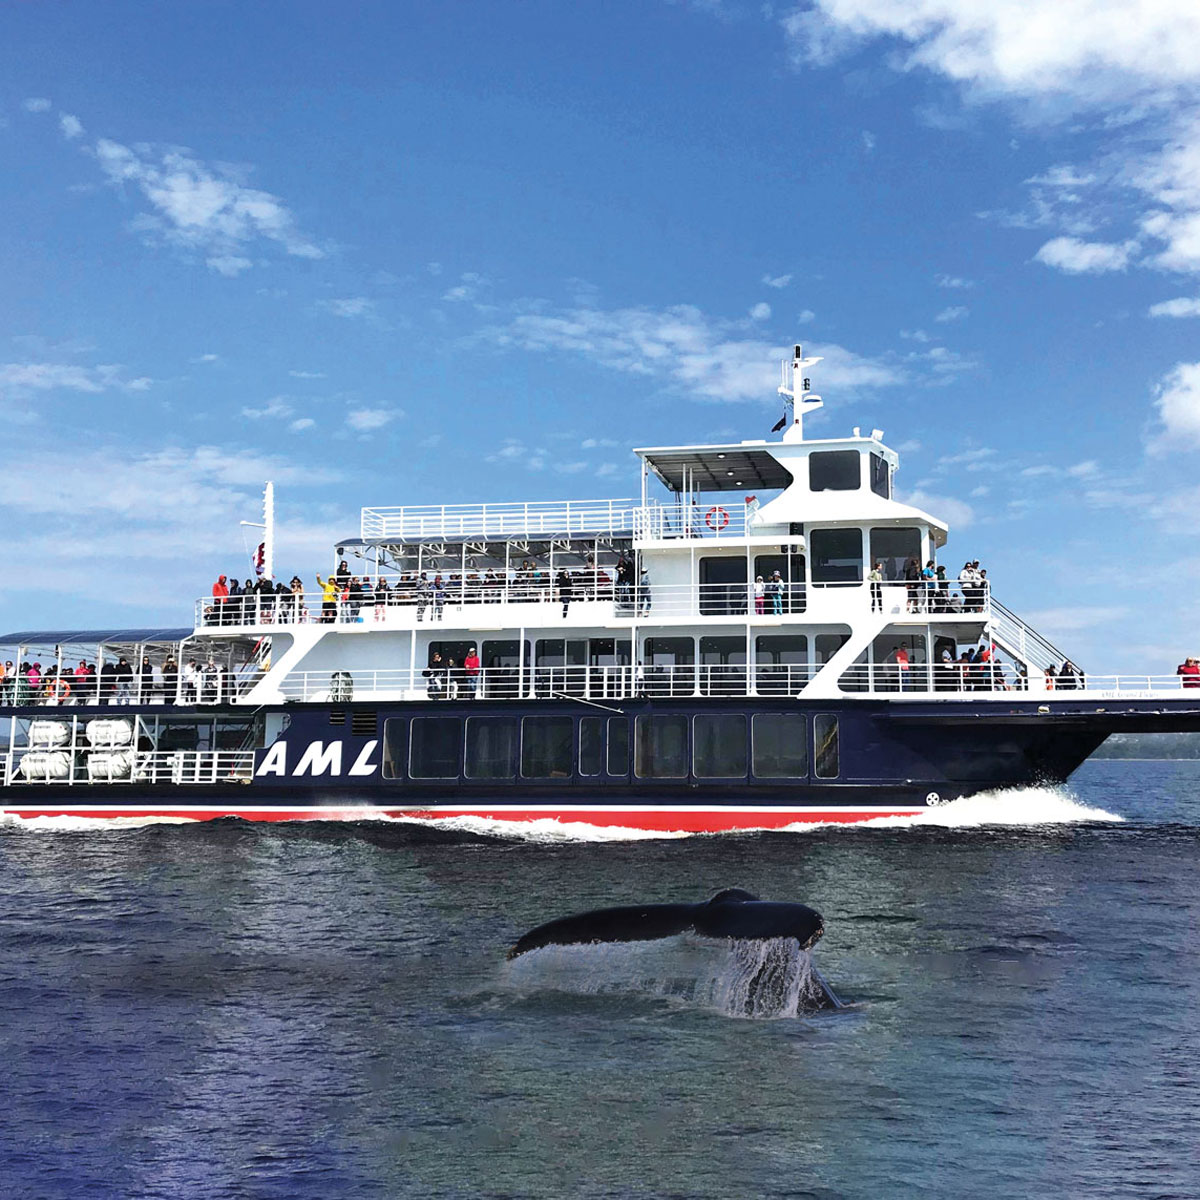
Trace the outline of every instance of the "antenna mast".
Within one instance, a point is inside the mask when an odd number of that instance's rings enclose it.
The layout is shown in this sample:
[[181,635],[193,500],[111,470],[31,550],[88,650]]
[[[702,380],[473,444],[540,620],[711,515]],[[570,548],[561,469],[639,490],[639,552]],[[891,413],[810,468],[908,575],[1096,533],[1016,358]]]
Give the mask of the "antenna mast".
[[784,360],[782,364],[782,377],[778,392],[787,402],[787,414],[790,418],[783,433],[783,442],[803,442],[803,416],[823,406],[822,398],[811,391],[811,380],[803,373],[809,368],[823,360],[821,356],[804,358],[801,344],[796,344],[792,361]]

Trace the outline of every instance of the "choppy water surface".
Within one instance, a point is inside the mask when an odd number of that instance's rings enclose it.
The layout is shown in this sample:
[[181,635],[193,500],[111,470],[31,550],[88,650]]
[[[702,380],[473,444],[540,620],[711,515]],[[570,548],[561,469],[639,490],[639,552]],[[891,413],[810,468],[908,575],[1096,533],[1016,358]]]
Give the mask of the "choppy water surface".
[[[0,1192],[4,1197],[945,1196],[1194,1196],[1200,1193],[1196,1132],[1200,1125],[1200,764],[1097,762],[1084,767],[1070,791],[986,797],[884,827],[634,840],[546,826],[526,836],[476,824],[441,830],[403,821],[269,827],[230,823],[92,829],[46,821],[0,825],[0,1028]],[[813,960],[849,1008],[796,1017],[808,963],[777,959],[768,1001],[746,990],[764,964],[699,938],[633,946],[549,949],[506,964],[505,949],[527,927],[578,909],[648,900],[693,901],[729,885],[820,908],[828,930]]]

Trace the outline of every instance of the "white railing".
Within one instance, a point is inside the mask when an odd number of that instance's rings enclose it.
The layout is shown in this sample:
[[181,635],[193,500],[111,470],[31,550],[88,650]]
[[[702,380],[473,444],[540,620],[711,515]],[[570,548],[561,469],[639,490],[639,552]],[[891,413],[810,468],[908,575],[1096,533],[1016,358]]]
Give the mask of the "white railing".
[[408,506],[361,509],[361,535],[365,540],[393,537],[398,539],[456,537],[501,538],[514,535],[557,536],[568,534],[629,534],[633,528],[635,500],[624,498],[603,500],[522,502],[501,504]]
[[[32,747],[17,750],[10,756],[0,754],[1,778],[6,785],[26,783],[67,785],[168,783],[185,785],[248,782],[253,776],[254,751],[189,751],[185,750],[143,751],[130,747],[81,749]],[[26,755],[37,755],[35,769],[22,768]]]
[[[286,701],[332,703],[413,699],[520,700],[568,697],[600,702],[633,697],[798,696],[821,668],[818,663],[755,664],[749,671],[744,663],[702,664],[680,665],[593,666],[532,664],[483,668],[473,674],[458,664],[407,669],[294,672],[281,682],[280,693]],[[1051,688],[1043,676],[1027,682],[1007,669],[991,664],[949,669],[916,662],[903,672],[893,663],[851,666],[841,677],[840,689],[849,695],[891,698],[975,698],[1082,699],[1193,696],[1200,710],[1200,688],[1190,688],[1177,676],[1126,675],[1076,676],[1076,688],[1058,679]]]
[[0,708],[34,706],[65,708],[85,706],[178,705],[215,705],[232,703],[249,691],[262,675],[263,668],[253,663],[246,663],[231,671],[206,672],[202,666],[194,676],[185,670],[144,676],[139,670],[129,677],[96,676],[79,677],[69,670],[59,679],[52,674],[40,676],[35,685],[25,674],[0,685]]
[[634,539],[637,543],[681,539],[700,539],[713,540],[745,537],[749,529],[744,503],[729,504],[681,506],[673,505],[656,505],[637,508],[634,513]]

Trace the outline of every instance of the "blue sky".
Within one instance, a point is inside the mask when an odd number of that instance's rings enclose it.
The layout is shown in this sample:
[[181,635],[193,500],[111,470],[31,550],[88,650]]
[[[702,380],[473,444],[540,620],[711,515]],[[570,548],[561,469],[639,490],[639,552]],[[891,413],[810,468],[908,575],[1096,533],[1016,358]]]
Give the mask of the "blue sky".
[[633,495],[638,481],[630,446],[762,437],[779,414],[774,389],[782,349],[798,340],[827,359],[814,374],[826,401],[811,436],[879,426],[902,452],[902,492],[952,524],[944,562],[980,557],[1006,604],[1041,624],[1091,669],[1163,671],[1200,647],[1200,554],[1194,545],[1200,484],[1200,10],[1182,0],[825,0],[800,8],[757,3],[316,4],[114,3],[8,6],[0,55],[0,525],[10,581],[0,602],[3,628],[183,622],[217,571],[246,573],[240,520],[255,518],[262,479],[276,479],[281,523],[278,574],[324,570],[334,539],[355,530],[360,505]]

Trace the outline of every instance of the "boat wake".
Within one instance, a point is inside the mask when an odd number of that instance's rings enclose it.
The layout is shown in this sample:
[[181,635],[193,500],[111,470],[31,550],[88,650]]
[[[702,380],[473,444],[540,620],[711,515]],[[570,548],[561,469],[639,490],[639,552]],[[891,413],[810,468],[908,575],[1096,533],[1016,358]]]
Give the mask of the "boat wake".
[[113,817],[85,817],[64,815],[25,817],[10,813],[0,812],[0,830],[44,831],[57,832],[84,832],[138,829],[158,825],[197,825],[203,823],[192,817],[161,815],[137,815]]
[[988,826],[1036,826],[1099,822],[1119,823],[1125,820],[1120,815],[1083,804],[1069,790],[1047,787],[1031,787],[987,791],[929,808],[914,816],[877,818],[863,823],[866,828],[974,828]]
[[743,1019],[796,1018],[828,1006],[827,993],[809,951],[802,951],[794,938],[724,941],[687,934],[651,942],[550,945],[533,950],[506,964],[506,984],[519,992],[554,991],[577,995],[633,995],[667,1000],[688,1007],[696,1007]]

